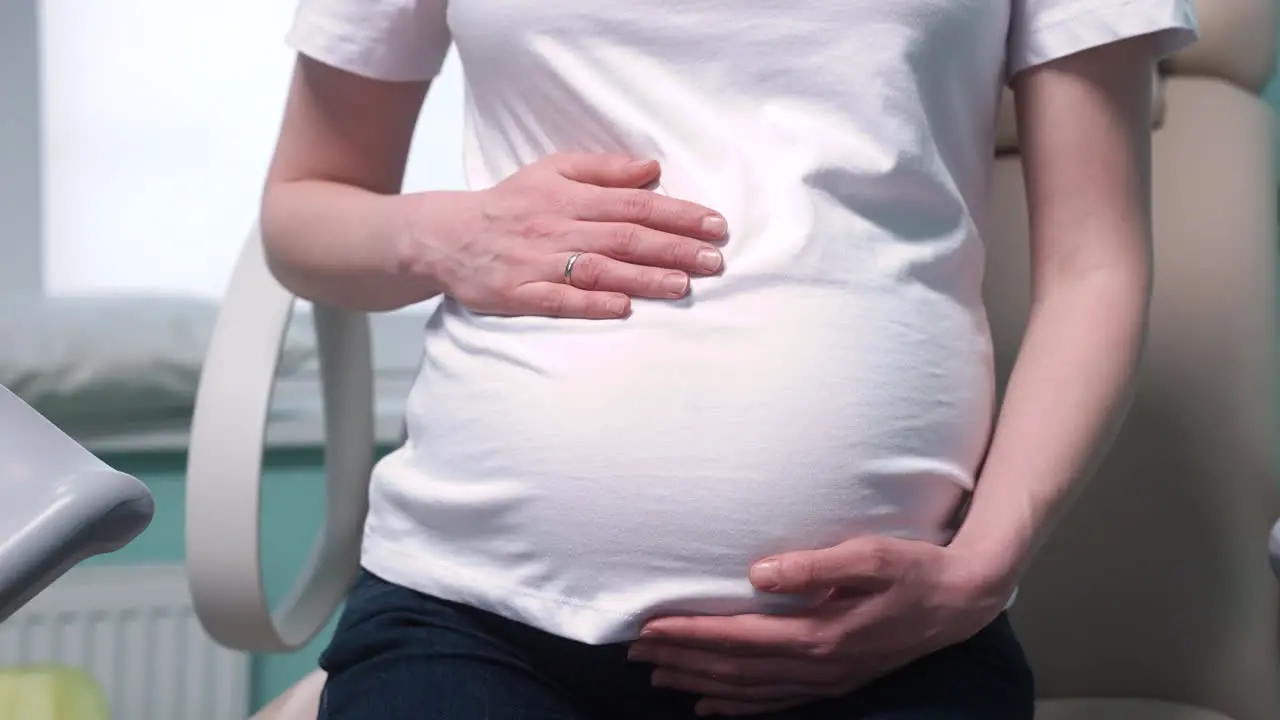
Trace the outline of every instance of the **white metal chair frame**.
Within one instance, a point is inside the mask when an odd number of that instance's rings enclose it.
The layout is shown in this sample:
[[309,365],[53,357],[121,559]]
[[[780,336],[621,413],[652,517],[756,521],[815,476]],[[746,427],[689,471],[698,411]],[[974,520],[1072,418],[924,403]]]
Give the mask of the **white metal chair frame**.
[[188,460],[186,524],[187,565],[196,613],[211,636],[225,646],[252,652],[285,652],[304,646],[326,623],[356,575],[374,453],[374,398],[370,332],[365,314],[315,306],[315,325],[319,349],[325,436],[325,518],[306,568],[278,609],[270,610],[263,587],[260,532],[262,463],[269,410],[280,353],[296,299],[273,278],[268,268],[259,229],[255,226],[238,260],[210,344],[197,395]]

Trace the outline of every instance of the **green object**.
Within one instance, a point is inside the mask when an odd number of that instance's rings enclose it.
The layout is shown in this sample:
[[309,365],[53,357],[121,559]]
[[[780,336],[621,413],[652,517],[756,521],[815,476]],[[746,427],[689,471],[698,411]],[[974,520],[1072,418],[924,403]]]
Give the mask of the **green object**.
[[0,671],[0,720],[111,720],[109,704],[98,683],[91,677],[78,669],[54,666],[35,666],[10,669]]

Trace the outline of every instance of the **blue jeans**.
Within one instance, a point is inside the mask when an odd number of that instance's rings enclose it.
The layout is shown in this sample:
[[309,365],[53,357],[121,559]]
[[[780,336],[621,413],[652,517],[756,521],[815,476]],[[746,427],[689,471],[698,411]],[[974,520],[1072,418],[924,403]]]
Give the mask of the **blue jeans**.
[[[351,592],[334,637],[319,663],[328,673],[319,720],[693,720],[695,696],[650,686],[651,666],[626,660],[626,644],[591,646],[558,637],[484,611],[417,593],[363,572]],[[1003,615],[969,640],[922,659],[850,695],[778,713],[753,716],[758,720],[1032,720],[1034,699],[1032,675],[1007,618]]]

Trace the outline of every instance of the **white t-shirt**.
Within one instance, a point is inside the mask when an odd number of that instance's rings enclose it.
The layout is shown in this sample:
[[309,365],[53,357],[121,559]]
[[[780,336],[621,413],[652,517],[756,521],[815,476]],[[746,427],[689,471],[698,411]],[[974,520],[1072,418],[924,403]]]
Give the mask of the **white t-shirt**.
[[752,561],[780,551],[830,546],[857,534],[875,533],[946,543],[983,454],[994,416],[992,350],[981,295],[984,229],[999,89],[1018,70],[1122,38],[1157,32],[1161,54],[1178,49],[1195,37],[1190,0],[628,0],[303,0],[288,41],[296,50],[332,66],[387,81],[433,78],[453,42],[467,80],[465,168],[472,189],[489,187],[535,159],[557,151],[613,151],[661,161],[661,191],[721,211],[730,226],[723,275],[695,279],[685,302],[637,300],[626,320],[594,321],[474,315],[447,298],[426,327],[425,361],[408,403],[409,441],[375,469],[363,550],[364,567],[394,583],[500,614],[571,639],[594,644],[627,640],[652,615],[783,611],[810,601],[755,592],[746,578]]

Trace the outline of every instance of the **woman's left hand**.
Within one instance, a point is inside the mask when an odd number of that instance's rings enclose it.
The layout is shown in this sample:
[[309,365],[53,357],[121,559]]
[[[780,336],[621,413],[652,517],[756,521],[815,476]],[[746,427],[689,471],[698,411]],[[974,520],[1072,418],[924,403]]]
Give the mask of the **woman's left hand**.
[[780,710],[821,699],[841,696],[932,652],[967,639],[998,616],[1012,592],[1007,582],[991,579],[979,562],[959,550],[923,542],[880,537],[861,537],[827,549],[789,553],[762,561],[751,568],[751,581],[760,590],[777,593],[829,593],[826,599],[813,609],[796,615],[764,615],[665,617],[648,622],[631,648],[631,659],[654,664],[653,684],[702,696],[695,708],[700,715],[747,715]]

